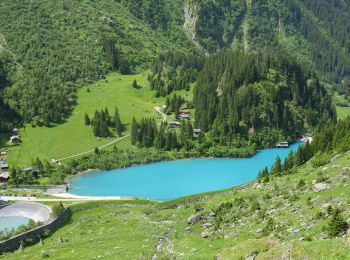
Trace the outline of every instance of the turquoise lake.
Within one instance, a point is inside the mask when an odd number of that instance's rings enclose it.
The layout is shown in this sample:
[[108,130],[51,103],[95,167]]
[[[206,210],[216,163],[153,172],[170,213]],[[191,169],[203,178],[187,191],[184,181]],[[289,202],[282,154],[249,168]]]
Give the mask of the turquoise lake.
[[301,143],[292,144],[289,149],[268,149],[259,151],[254,157],[238,159],[225,158],[221,159],[193,159],[172,161],[155,163],[108,171],[97,172],[82,176],[72,179],[72,188],[69,192],[76,195],[95,196],[128,196],[153,199],[158,200],[168,200],[188,195],[211,191],[219,190],[243,184],[256,179],[258,172],[266,166],[271,167],[278,155],[284,161],[291,149],[296,151]]
[[13,216],[9,217],[4,217],[0,218],[0,231],[4,231],[6,229],[9,231],[13,229],[17,229],[19,226],[23,225],[27,225],[29,221],[29,219],[27,218],[16,216]]

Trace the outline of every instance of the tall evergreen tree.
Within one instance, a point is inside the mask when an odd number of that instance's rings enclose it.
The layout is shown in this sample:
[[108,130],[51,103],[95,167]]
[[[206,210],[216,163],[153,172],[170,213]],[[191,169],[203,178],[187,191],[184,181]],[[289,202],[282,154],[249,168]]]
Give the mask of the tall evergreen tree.
[[131,143],[132,145],[136,145],[139,139],[139,126],[135,118],[133,118],[131,126]]
[[91,122],[89,117],[86,112],[84,118],[85,125],[90,125]]
[[118,108],[116,106],[115,110],[114,119],[114,125],[116,130],[116,134],[117,132],[118,136],[122,136],[123,126],[121,122]]

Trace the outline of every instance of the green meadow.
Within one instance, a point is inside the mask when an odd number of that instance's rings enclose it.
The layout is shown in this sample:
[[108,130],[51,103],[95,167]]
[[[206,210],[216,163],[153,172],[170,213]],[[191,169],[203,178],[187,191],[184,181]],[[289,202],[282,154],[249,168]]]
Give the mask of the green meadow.
[[[163,98],[155,98],[153,93],[149,88],[146,78],[146,74],[134,75],[111,74],[107,77],[107,81],[100,81],[79,89],[78,94],[77,105],[63,124],[55,125],[51,127],[34,127],[29,124],[24,127],[21,131],[22,142],[19,146],[12,148],[7,160],[10,164],[20,166],[26,166],[30,165],[32,159],[37,158],[49,160],[62,158],[85,152],[107,144],[118,139],[117,137],[105,138],[96,138],[92,133],[92,127],[84,125],[84,116],[86,112],[91,118],[96,110],[101,110],[107,107],[110,115],[114,114],[115,107],[117,106],[119,110],[122,122],[126,127],[126,131],[122,134],[125,136],[129,134],[131,121],[133,117],[139,119],[144,116],[160,118],[160,115],[155,111],[153,107],[164,104]],[[121,142],[115,144],[121,147],[125,147],[129,146],[129,139],[125,138]],[[136,89],[132,88],[132,83],[135,79],[142,88]]]
[[[130,138],[129,140],[130,127],[133,117],[138,120],[144,117],[155,117],[160,123],[163,118],[153,107],[164,105],[165,101],[164,97],[155,97],[154,93],[150,88],[147,79],[147,71],[146,73],[134,75],[123,75],[116,73],[107,76],[107,81],[103,80],[94,83],[79,89],[77,95],[77,104],[72,112],[62,124],[53,125],[52,127],[33,127],[30,123],[21,129],[21,135],[22,143],[18,146],[12,147],[7,160],[12,165],[23,167],[29,166],[32,159],[40,158],[42,160],[60,159],[93,150],[96,147],[102,147],[112,142],[116,141],[115,145],[119,148],[130,148]],[[113,132],[113,137],[107,138],[98,138],[93,135],[91,126],[84,125],[84,116],[86,112],[91,118],[96,110],[108,109],[110,116],[114,116],[114,112],[116,105],[118,107],[121,119],[126,129],[123,133],[123,138],[118,138]],[[192,91],[176,91],[187,99],[192,99]],[[132,84],[135,79],[140,87],[136,89],[132,87]],[[169,120],[174,120],[173,116],[169,116]]]
[[342,96],[337,93],[334,93],[333,97],[333,101],[336,106],[337,115],[338,119],[343,119],[350,115],[350,102]]

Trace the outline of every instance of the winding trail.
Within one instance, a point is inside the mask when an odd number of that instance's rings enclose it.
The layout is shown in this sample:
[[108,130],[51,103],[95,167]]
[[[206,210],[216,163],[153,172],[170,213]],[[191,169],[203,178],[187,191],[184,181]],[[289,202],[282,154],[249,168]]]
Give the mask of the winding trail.
[[167,115],[160,110],[162,109],[158,106],[153,108],[163,117],[163,120],[164,122],[167,121]]
[[[53,161],[51,161],[55,163],[60,162],[69,159],[73,158],[90,153],[94,152],[95,149],[94,149],[81,153],[59,159],[53,159]],[[111,142],[100,147],[97,148],[100,150],[101,150],[118,142],[130,136],[130,134],[125,136],[124,136]]]

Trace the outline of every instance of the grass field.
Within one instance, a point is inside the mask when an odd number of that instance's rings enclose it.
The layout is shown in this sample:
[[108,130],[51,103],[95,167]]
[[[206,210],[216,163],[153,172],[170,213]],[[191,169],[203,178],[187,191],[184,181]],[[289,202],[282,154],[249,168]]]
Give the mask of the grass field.
[[[100,139],[93,136],[91,127],[84,124],[84,114],[87,113],[92,117],[95,111],[107,107],[111,116],[113,115],[115,107],[118,106],[122,122],[126,125],[126,131],[122,134],[127,135],[130,130],[130,124],[133,117],[140,118],[143,116],[160,117],[153,108],[155,105],[163,105],[163,98],[155,98],[153,93],[149,88],[146,79],[146,75],[128,75],[112,74],[107,77],[108,83],[101,81],[79,89],[78,94],[78,104],[74,109],[72,115],[62,124],[51,127],[34,127],[27,125],[21,131],[22,141],[21,145],[12,149],[10,154],[7,159],[11,165],[24,166],[30,165],[32,158],[37,158],[50,160],[57,159],[84,152],[104,145],[116,139],[112,138]],[[125,147],[129,145],[129,137],[117,144],[117,146]],[[138,89],[131,88],[132,83],[135,78],[142,88]],[[87,92],[88,87],[91,92]]]
[[[215,255],[222,259],[245,259],[250,255],[256,255],[256,259],[349,259],[350,243],[350,232],[341,238],[329,239],[325,229],[331,217],[327,212],[328,206],[340,208],[345,220],[350,218],[350,170],[350,152],[341,155],[326,165],[314,168],[310,162],[299,169],[296,174],[275,178],[260,188],[253,182],[235,189],[211,193],[200,200],[194,200],[198,195],[176,200],[178,207],[162,208],[174,202],[158,203],[141,201],[127,202],[95,202],[71,205],[74,213],[70,222],[43,241],[43,245],[37,244],[20,251],[3,255],[2,259],[35,259],[46,257],[53,259],[150,259],[155,253],[158,259],[214,259]],[[189,226],[185,221],[196,212],[201,214],[201,221]],[[328,186],[327,190],[319,191],[315,190],[315,183],[326,182]],[[267,235],[263,233],[270,219],[275,220]],[[202,238],[203,234],[214,231],[215,233],[206,238]],[[232,207],[220,207],[223,203],[232,203]],[[305,180],[305,186],[297,185],[301,179]],[[253,208],[254,202],[260,203],[260,207]],[[209,214],[215,211],[215,217]]]
[[[25,167],[31,165],[31,160],[37,158],[49,160],[55,159],[59,159],[82,153],[110,143],[118,139],[117,137],[105,138],[96,138],[92,133],[92,127],[84,125],[84,116],[86,112],[91,118],[95,111],[103,109],[107,107],[111,116],[114,114],[115,107],[118,107],[122,122],[126,126],[126,130],[122,135],[127,136],[130,131],[130,127],[133,117],[139,119],[142,117],[153,117],[161,121],[162,117],[153,107],[164,105],[164,97],[156,98],[153,91],[151,91],[147,79],[147,73],[135,75],[123,75],[115,73],[111,74],[107,77],[107,82],[103,81],[97,82],[82,88],[78,92],[77,106],[73,110],[72,115],[68,117],[64,123],[50,127],[33,127],[29,124],[21,129],[21,133],[22,143],[18,146],[12,148],[7,160],[11,165]],[[128,137],[115,144],[117,147],[122,148],[130,147],[130,140]],[[188,99],[192,97],[192,92],[180,91],[179,94]],[[132,88],[132,83],[135,79],[142,88],[136,89]]]
[[343,119],[350,115],[350,102],[342,96],[341,96],[336,93],[335,93],[333,97],[333,100],[336,106],[338,120],[341,119]]

